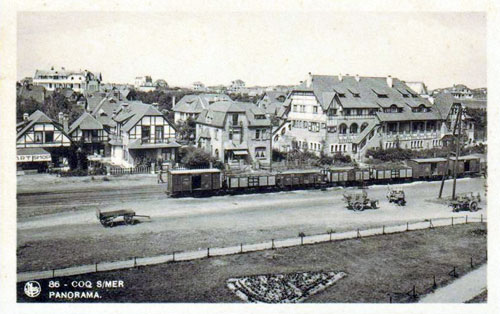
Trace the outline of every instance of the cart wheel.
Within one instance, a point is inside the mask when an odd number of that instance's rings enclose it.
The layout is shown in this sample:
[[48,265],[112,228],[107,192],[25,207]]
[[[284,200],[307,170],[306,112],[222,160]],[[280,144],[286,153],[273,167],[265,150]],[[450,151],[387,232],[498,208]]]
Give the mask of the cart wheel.
[[134,220],[133,222],[133,216],[127,215],[125,215],[124,218],[125,223],[128,224],[133,224]]
[[109,227],[113,227],[114,225],[114,221],[112,219],[108,219],[110,220],[107,220],[107,226]]
[[105,227],[107,227],[107,220],[105,219],[100,219],[100,223]]
[[478,210],[478,206],[477,202],[473,201],[471,201],[469,205],[470,210],[474,212]]
[[353,209],[356,211],[363,211],[363,209],[364,209],[362,204],[358,202],[357,202],[353,204]]

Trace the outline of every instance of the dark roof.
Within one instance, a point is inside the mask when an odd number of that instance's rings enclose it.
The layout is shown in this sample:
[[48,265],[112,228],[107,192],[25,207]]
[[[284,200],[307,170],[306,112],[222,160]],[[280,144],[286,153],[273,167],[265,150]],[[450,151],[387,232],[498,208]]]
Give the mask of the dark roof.
[[229,101],[232,99],[228,95],[224,94],[199,94],[197,95],[186,95],[174,106],[173,110],[174,112],[193,113],[201,113],[202,109],[207,109],[211,104],[222,100]]
[[27,148],[18,148],[17,150],[17,154],[18,156],[25,155],[50,155],[50,153],[40,147],[29,147]]
[[[312,75],[310,88],[304,83],[292,90],[298,91],[312,91],[318,100],[324,110],[330,106],[333,93],[344,96],[336,98],[341,106],[348,108],[368,108],[389,107],[393,105],[400,107],[405,107],[407,98],[403,97],[401,91],[405,91],[406,94],[415,93],[402,81],[396,78],[392,78],[392,87],[389,86],[385,77],[366,77],[342,76],[340,80],[338,76],[326,75]],[[425,104],[428,106],[432,105],[426,99],[418,96],[411,100]],[[355,97],[354,93],[360,96]],[[388,97],[380,97],[378,95]]]
[[[257,107],[255,104],[247,102],[220,101],[211,105],[208,109],[204,109],[200,114],[197,120],[197,123],[206,124],[218,127],[224,127],[224,125],[227,114],[234,113],[245,113],[249,123],[249,127],[258,126],[264,126],[268,127],[271,126],[271,121],[265,116],[266,112],[262,109]],[[211,118],[211,122],[207,124],[207,116]],[[256,119],[256,116],[262,116],[262,119]]]
[[100,122],[93,117],[93,116],[86,112],[85,112],[74,122],[73,122],[69,129],[68,135],[69,134],[73,133],[78,127],[82,130],[100,130],[104,128],[101,122]]

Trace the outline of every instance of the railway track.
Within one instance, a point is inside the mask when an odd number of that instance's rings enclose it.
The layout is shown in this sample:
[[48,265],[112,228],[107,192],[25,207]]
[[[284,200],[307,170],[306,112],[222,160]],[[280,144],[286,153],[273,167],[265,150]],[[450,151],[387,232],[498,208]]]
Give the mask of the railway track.
[[98,206],[105,204],[112,204],[130,201],[145,200],[152,200],[166,197],[163,187],[158,185],[149,186],[106,188],[47,192],[21,193],[17,194],[17,215],[18,219],[32,217],[40,215],[50,214],[81,209]]

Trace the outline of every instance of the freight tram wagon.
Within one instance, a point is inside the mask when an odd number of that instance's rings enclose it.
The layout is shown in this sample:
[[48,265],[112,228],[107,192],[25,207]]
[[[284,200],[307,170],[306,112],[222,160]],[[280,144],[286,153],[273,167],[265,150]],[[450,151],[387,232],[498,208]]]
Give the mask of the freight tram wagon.
[[[257,192],[265,192],[311,188],[319,188],[327,186],[356,186],[370,184],[386,184],[424,180],[436,180],[441,178],[444,172],[451,175],[455,161],[451,159],[446,172],[446,158],[409,159],[405,165],[379,165],[368,168],[340,167],[333,167],[325,169],[307,170],[294,170],[272,173],[227,174],[218,169],[180,170],[168,170],[167,175],[167,193],[171,196],[195,196]],[[458,159],[457,172],[457,177],[480,175],[482,169],[479,156],[463,156]]]

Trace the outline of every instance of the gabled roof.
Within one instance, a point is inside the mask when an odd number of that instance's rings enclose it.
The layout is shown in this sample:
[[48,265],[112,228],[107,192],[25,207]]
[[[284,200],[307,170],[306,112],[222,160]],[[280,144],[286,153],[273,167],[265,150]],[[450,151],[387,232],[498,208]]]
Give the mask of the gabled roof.
[[222,100],[229,101],[232,99],[228,95],[224,94],[199,94],[197,95],[186,95],[174,106],[173,110],[174,112],[193,113],[201,113],[202,109],[207,109],[211,104]]
[[[224,101],[220,101],[215,103],[208,108],[203,110],[198,117],[197,123],[207,124],[218,127],[224,127],[225,120],[227,115],[233,113],[245,113],[250,127],[255,126],[271,126],[271,122],[265,115],[266,112],[252,103],[244,102]],[[211,119],[211,123],[207,123],[207,116]],[[263,118],[256,119],[256,115]]]
[[93,116],[86,112],[85,112],[70,126],[68,134],[69,134],[73,133],[78,127],[82,130],[101,130],[104,128],[101,122],[100,122],[93,117]]
[[455,98],[450,94],[446,93],[442,93],[437,96],[434,101],[434,109],[435,107],[443,120],[447,118],[451,109],[452,105],[455,103],[460,103],[460,100],[459,100]]
[[22,122],[17,125],[18,128],[22,128],[17,133],[17,139],[18,139],[28,130],[35,124],[38,123],[51,123],[57,128],[62,131],[62,129],[58,123],[51,119],[44,113],[39,110],[37,110],[29,116],[27,120]]

